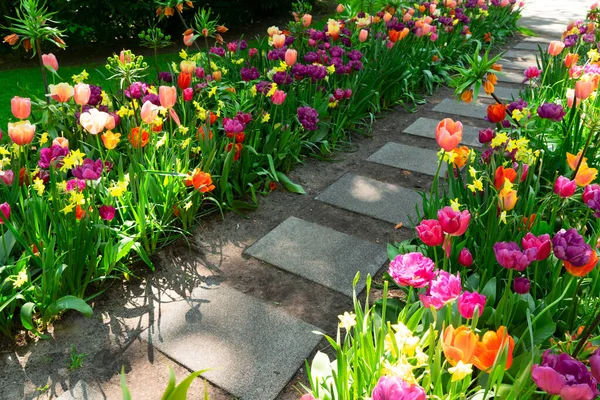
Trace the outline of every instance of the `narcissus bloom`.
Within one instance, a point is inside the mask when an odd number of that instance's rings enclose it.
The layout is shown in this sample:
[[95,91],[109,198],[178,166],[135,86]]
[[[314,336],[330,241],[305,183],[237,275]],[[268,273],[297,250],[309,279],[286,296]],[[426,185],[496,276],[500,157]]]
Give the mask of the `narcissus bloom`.
[[17,118],[22,119],[27,119],[31,112],[31,102],[29,98],[23,98],[16,96],[11,99],[11,111],[13,115]]
[[436,131],[436,140],[439,146],[446,151],[451,151],[458,146],[462,139],[463,131],[463,127],[462,123],[458,121],[454,121],[450,118],[446,118],[440,122],[437,126]]
[[209,192],[215,189],[215,186],[212,181],[211,175],[200,170],[200,169],[196,169],[186,178],[185,183],[186,186],[194,186],[194,190],[195,189],[203,193]]
[[30,123],[29,120],[22,121],[8,124],[8,132],[9,136],[14,143],[21,146],[26,145],[32,142],[35,132],[36,126]]
[[474,333],[466,326],[463,325],[456,329],[451,325],[444,330],[442,338],[442,349],[445,357],[452,366],[456,366],[459,361],[461,361],[466,364],[471,363],[478,341],[478,336]]
[[501,326],[496,332],[492,331],[486,332],[476,346],[473,358],[473,365],[482,371],[488,371],[494,364],[499,352],[507,351],[506,367],[504,368],[507,370],[511,367],[513,359],[514,340],[508,333],[505,327]]

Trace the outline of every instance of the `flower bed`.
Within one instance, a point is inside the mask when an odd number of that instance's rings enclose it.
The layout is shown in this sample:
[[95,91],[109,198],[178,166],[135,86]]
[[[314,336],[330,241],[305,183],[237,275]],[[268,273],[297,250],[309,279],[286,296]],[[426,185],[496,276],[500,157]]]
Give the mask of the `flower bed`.
[[[597,8],[594,4],[585,21],[577,21],[568,25],[561,41],[552,42],[538,57],[538,65],[525,69],[524,80],[529,83],[522,98],[508,104],[497,103],[487,108],[487,119],[496,124],[495,129],[482,130],[479,134],[482,150],[459,147],[463,128],[461,122],[445,119],[437,126],[436,137],[440,148],[440,164],[448,163],[447,187],[441,188],[436,175],[431,192],[423,195],[423,214],[416,226],[415,239],[388,247],[391,262],[384,283],[384,300],[362,307],[355,298],[355,312],[340,317],[342,332],[337,339],[328,338],[337,354],[334,364],[321,352],[314,358],[309,376],[311,387],[304,399],[359,398],[387,399],[464,398],[560,398],[565,400],[597,398],[600,373],[598,338],[600,319],[600,296],[598,258],[600,187],[596,182],[598,171],[598,116],[600,104],[597,94],[600,56],[598,52]],[[453,82],[457,97],[471,102],[481,87],[493,94],[496,73],[502,68],[486,55],[469,59],[469,65],[461,66]],[[403,291],[402,301],[387,298],[388,284]]]
[[[111,278],[130,278],[129,262],[139,258],[152,267],[149,256],[164,244],[189,231],[204,213],[228,209],[242,211],[255,208],[258,196],[279,187],[303,194],[303,190],[284,175],[308,154],[327,156],[348,142],[348,131],[368,128],[376,112],[399,102],[409,108],[420,100],[417,94],[449,80],[450,67],[472,52],[478,40],[500,42],[515,31],[518,9],[509,2],[468,1],[461,8],[452,0],[444,4],[422,3],[419,7],[356,13],[341,4],[323,29],[313,29],[309,6],[300,2],[286,30],[269,27],[268,36],[251,45],[243,40],[225,43],[220,35],[227,30],[207,10],[200,10],[182,37],[187,48],[180,53],[182,62],[168,66],[168,72],[149,66],[143,58],[125,50],[107,60],[106,82],[89,82],[86,71],[72,77],[72,83],[61,79],[58,61],[52,54],[41,54],[41,44],[64,46],[60,30],[49,26],[51,19],[35,0],[23,1],[22,16],[4,41],[31,49],[40,59],[43,73],[52,73],[47,99],[13,98],[13,117],[0,149],[1,207],[0,330],[10,335],[17,318],[27,330],[41,331],[52,317],[71,307],[87,314],[92,312],[85,302],[97,295]],[[142,35],[148,46],[160,47],[166,38],[155,27]],[[176,7],[157,11],[163,16],[180,12]],[[120,88],[111,92],[108,83]]]

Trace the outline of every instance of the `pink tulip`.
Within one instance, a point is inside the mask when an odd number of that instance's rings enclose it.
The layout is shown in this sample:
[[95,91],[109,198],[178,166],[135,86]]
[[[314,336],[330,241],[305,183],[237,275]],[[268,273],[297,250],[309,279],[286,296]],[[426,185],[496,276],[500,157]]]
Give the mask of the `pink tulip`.
[[290,66],[290,67],[294,65],[296,63],[297,59],[297,51],[293,49],[287,49],[285,53],[285,59],[286,65]]
[[559,176],[556,181],[554,187],[554,192],[562,198],[566,198],[573,195],[577,187],[576,182],[567,178],[563,176]]
[[124,64],[127,64],[131,62],[131,56],[127,51],[123,50],[120,51],[119,58],[120,62]]
[[184,101],[186,101],[188,102],[192,100],[194,91],[193,88],[190,87],[183,90],[183,95]]
[[361,29],[360,33],[359,34],[359,41],[361,42],[365,42],[367,40],[368,36],[368,31],[365,29]]
[[438,220],[424,220],[417,226],[415,228],[421,240],[425,244],[432,247],[441,245],[444,239],[444,235],[440,224]]
[[273,46],[274,48],[279,49],[284,47],[285,43],[285,34],[274,34],[272,38]]
[[337,5],[336,12],[339,13],[343,12],[345,9],[344,5],[340,3],[340,4]]
[[94,108],[92,108],[87,111],[82,113],[81,114],[79,119],[80,123],[85,130],[91,134],[95,135],[103,131],[108,123],[109,123],[110,117],[108,113],[100,111]]
[[10,205],[6,202],[1,204],[0,205],[0,224],[3,224],[10,219],[11,209]]
[[472,292],[464,291],[458,299],[458,309],[460,313],[464,318],[468,319],[472,319],[475,313],[475,309],[477,308],[479,318],[482,314],[486,303],[486,296],[480,294],[476,292],[470,293]]
[[555,56],[559,55],[563,50],[565,46],[564,42],[560,41],[551,41],[549,45],[548,52],[549,55]]
[[192,46],[194,42],[193,37],[194,36],[193,34],[183,35],[183,41],[186,46]]
[[311,26],[310,25],[312,21],[312,15],[308,14],[304,14],[302,17],[302,25],[305,27]]
[[8,123],[8,132],[9,136],[14,143],[20,146],[26,145],[32,142],[35,134],[36,126],[31,124],[28,120],[15,123]]
[[11,110],[13,115],[17,118],[22,119],[26,119],[30,116],[31,110],[31,102],[29,98],[23,98],[16,96],[11,99]]
[[7,185],[12,185],[12,184],[14,180],[14,172],[11,170],[7,170],[5,171],[0,171],[0,181]]
[[454,121],[450,118],[445,118],[437,125],[436,130],[436,140],[439,146],[445,150],[449,152],[456,148],[462,139],[463,133],[463,124],[459,121]]
[[272,103],[276,105],[280,105],[284,102],[287,95],[284,91],[278,90],[277,89],[271,98]]
[[521,242],[523,250],[534,249],[536,250],[536,255],[534,260],[540,261],[544,260],[549,257],[552,249],[552,245],[551,240],[549,234],[543,234],[537,237],[530,232],[528,232],[522,240]]
[[454,236],[459,236],[465,233],[467,228],[470,221],[470,214],[468,210],[465,210],[461,212],[453,210],[450,206],[446,206],[438,211],[438,220],[444,232]]
[[57,59],[55,55],[51,53],[47,54],[43,54],[42,57],[42,62],[45,67],[53,69],[54,71],[58,71],[59,67]]
[[76,103],[77,104],[81,106],[87,105],[89,101],[91,94],[91,90],[89,84],[79,83],[74,86],[74,99]]
[[148,124],[152,124],[158,115],[159,107],[149,101],[146,101],[143,105],[141,109],[141,117],[142,121]]
[[[113,113],[109,113],[109,121],[106,125],[105,128],[106,130],[110,130],[114,129],[116,125],[115,114]],[[118,115],[117,116],[118,118]]]
[[577,99],[584,100],[588,98],[590,96],[594,89],[593,84],[593,82],[584,80],[580,80],[576,82],[575,87],[575,95]]
[[385,376],[385,375],[380,378],[371,395],[372,400],[426,400],[427,397],[423,388],[415,384],[408,383],[398,376]]
[[462,290],[461,280],[458,272],[456,276],[442,270],[438,274],[436,278],[429,283],[429,288],[425,294],[419,294],[419,297],[425,308],[429,308],[432,306],[437,310],[441,309],[445,305],[453,301],[459,297]]
[[63,82],[56,85],[49,85],[50,96],[55,100],[62,103],[67,102],[74,95],[74,91],[73,87],[68,84]]
[[397,284],[404,286],[410,286],[416,288],[422,288],[428,285],[432,279],[436,277],[434,261],[426,257],[422,254],[417,252],[412,252],[410,253],[397,255],[390,263],[388,272]]
[[465,267],[468,267],[472,266],[473,262],[473,257],[471,253],[468,249],[469,248],[464,248],[460,251],[458,259],[459,264]]
[[177,91],[176,87],[172,86],[159,86],[159,98],[161,106],[168,109],[173,107],[176,102],[177,98]]
[[99,208],[99,213],[100,217],[102,220],[111,221],[115,216],[116,209],[112,206],[104,205],[100,207]]

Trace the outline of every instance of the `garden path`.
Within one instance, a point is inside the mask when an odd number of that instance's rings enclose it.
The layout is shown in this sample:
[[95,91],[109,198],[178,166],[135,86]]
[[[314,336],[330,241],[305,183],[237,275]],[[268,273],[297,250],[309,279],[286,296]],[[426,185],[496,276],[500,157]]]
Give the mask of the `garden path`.
[[[351,308],[352,280],[358,270],[362,276],[356,290],[364,290],[364,276],[380,274],[387,261],[385,243],[410,238],[420,196],[418,191],[428,188],[435,172],[437,146],[434,137],[436,124],[445,117],[461,120],[465,126],[463,144],[476,147],[478,130],[489,125],[483,118],[490,97],[482,96],[477,104],[467,105],[456,102],[449,90],[442,90],[416,113],[410,113],[399,107],[374,124],[372,138],[356,140],[361,145],[352,153],[340,154],[337,162],[309,161],[290,174],[291,179],[303,186],[308,194],[301,196],[278,190],[261,201],[261,208],[247,216],[227,215],[224,222],[210,220],[196,231],[189,244],[179,243],[160,252],[155,259],[159,271],[140,283],[129,284],[110,299],[96,305],[96,310],[105,310],[99,320],[88,322],[78,316],[70,316],[56,326],[55,335],[89,334],[89,344],[78,342],[78,350],[93,354],[93,362],[102,364],[102,357],[117,357],[109,365],[127,365],[127,379],[134,398],[156,398],[165,377],[146,365],[174,360],[179,378],[185,370],[212,369],[203,375],[211,384],[211,399],[239,398],[257,400],[299,398],[292,385],[304,381],[303,361],[328,345],[314,331],[335,335],[338,315]],[[504,100],[517,96],[524,67],[534,63],[533,55],[539,42],[543,47],[550,36],[558,36],[569,16],[583,16],[588,1],[564,1],[530,0],[522,20],[525,26],[545,36],[521,40],[507,52],[503,64],[506,72],[495,92]],[[92,373],[82,374],[80,383],[71,377],[68,384],[63,376],[45,375],[60,380],[62,389],[52,388],[53,393],[65,392],[59,399],[120,399],[118,377],[104,371],[96,376]],[[22,353],[3,361],[7,369],[22,363]],[[201,398],[202,387],[195,383],[189,398]],[[98,342],[90,338],[102,334],[104,342],[94,350]],[[18,398],[7,394],[0,389],[1,398]],[[96,332],[99,323],[105,327],[103,332]],[[29,375],[23,367],[23,380]]]

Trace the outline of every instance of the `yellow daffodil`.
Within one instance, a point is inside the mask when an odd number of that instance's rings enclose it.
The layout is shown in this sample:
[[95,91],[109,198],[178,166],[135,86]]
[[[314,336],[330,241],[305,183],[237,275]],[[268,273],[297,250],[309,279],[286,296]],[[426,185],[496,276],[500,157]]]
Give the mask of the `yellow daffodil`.
[[455,367],[448,368],[448,371],[452,376],[451,382],[455,382],[463,379],[467,376],[473,373],[472,364],[465,364],[460,359]]
[[339,315],[338,317],[340,321],[339,326],[340,328],[348,330],[352,327],[356,325],[356,315],[352,313],[345,312],[343,315]]

